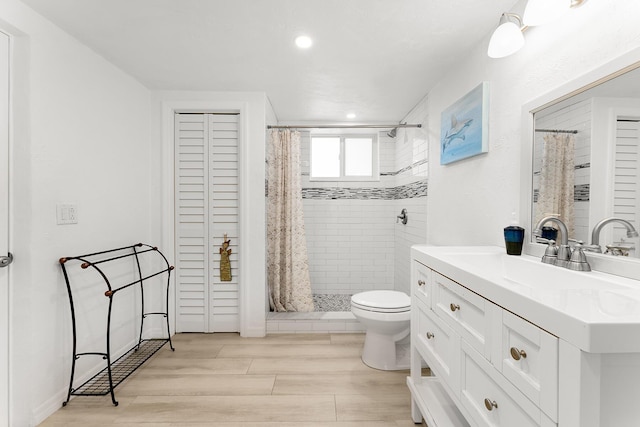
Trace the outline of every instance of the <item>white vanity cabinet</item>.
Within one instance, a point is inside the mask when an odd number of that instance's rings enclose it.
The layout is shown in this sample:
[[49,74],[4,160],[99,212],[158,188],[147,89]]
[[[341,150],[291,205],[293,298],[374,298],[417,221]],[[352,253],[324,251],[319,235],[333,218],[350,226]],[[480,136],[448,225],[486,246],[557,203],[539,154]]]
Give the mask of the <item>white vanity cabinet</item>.
[[[414,422],[420,422],[424,414],[429,426],[463,425],[468,422],[480,426],[552,426],[556,424],[550,417],[557,418],[557,338],[504,310],[483,297],[417,261],[413,261],[412,274],[412,342],[414,362],[409,382],[414,402]],[[434,380],[446,399],[438,402],[433,400],[433,396],[423,396],[417,385]],[[431,413],[434,407],[444,405],[456,409],[445,414],[454,419],[439,419]],[[422,360],[428,365],[434,378],[423,377],[421,371]],[[556,397],[549,400],[542,397],[541,388]],[[549,414],[542,414],[541,401]]]
[[553,419],[557,419],[558,389],[558,338],[506,310],[501,310],[502,319],[494,330],[494,334],[500,337],[500,345],[493,346],[496,352],[492,354],[492,360],[497,369],[529,399]]
[[574,272],[544,264],[536,257],[506,255],[501,247],[431,247],[419,245],[412,248],[411,376],[407,380],[412,396],[412,418],[417,423],[425,419],[429,427],[460,426],[499,427],[640,427],[640,282],[598,272]]
[[[450,279],[434,271],[431,275],[432,279],[433,304],[432,311],[440,318],[453,328],[461,337],[480,353],[489,359],[491,350],[490,327],[492,316],[496,315],[494,307],[485,299]],[[419,269],[427,267],[420,265]]]
[[482,426],[514,426],[523,427],[552,426],[556,425],[541,413],[540,409],[530,401],[512,384],[503,376],[483,357],[473,349],[464,341],[462,341],[461,374],[461,404],[470,413],[473,425]]

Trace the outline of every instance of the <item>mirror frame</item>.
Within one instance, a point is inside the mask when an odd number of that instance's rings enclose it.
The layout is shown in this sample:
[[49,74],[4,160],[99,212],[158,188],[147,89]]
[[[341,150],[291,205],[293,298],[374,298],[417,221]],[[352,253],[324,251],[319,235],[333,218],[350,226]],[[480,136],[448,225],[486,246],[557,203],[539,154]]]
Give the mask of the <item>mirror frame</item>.
[[[632,70],[640,68],[640,48],[636,48],[589,72],[579,76],[572,80],[523,105],[521,129],[522,136],[521,153],[521,171],[520,184],[521,188],[520,217],[525,229],[524,253],[538,257],[543,256],[546,245],[532,242],[532,190],[534,126],[534,114],[543,109],[574,96]],[[588,260],[593,270],[630,278],[640,280],[640,259],[613,256],[586,252]]]

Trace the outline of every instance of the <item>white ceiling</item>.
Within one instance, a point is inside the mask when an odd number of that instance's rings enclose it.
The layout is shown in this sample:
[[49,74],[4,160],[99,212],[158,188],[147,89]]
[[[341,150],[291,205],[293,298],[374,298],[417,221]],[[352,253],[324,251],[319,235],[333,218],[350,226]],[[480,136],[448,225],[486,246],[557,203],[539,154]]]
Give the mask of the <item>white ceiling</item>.
[[[502,12],[510,10],[516,0],[110,0],[22,0],[27,4],[151,89],[231,91],[265,91],[281,122],[346,122],[346,112],[357,113],[356,122],[397,122],[405,116],[449,68],[485,39],[497,24]],[[304,52],[294,46],[293,39],[303,33],[312,37],[315,44]]]

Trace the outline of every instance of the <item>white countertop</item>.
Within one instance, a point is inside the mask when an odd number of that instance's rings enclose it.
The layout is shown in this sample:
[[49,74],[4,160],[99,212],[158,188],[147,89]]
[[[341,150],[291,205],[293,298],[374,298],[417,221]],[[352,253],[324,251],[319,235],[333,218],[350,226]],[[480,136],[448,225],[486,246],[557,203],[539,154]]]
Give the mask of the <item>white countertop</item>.
[[512,256],[506,254],[504,248],[492,246],[472,247],[455,247],[416,245],[411,250],[412,258],[511,312],[525,319],[556,336],[587,352],[600,353],[615,353],[640,352],[640,281],[594,271],[588,272],[578,272],[541,263],[540,259],[526,255]]

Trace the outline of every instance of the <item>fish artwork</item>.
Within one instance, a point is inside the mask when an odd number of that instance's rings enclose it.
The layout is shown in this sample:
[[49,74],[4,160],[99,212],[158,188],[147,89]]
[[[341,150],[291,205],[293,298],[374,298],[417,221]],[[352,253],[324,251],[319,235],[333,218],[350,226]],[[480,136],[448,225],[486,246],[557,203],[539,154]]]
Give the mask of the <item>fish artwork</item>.
[[467,119],[460,121],[452,113],[451,120],[451,128],[447,132],[444,137],[442,143],[442,153],[444,153],[446,149],[451,143],[453,140],[458,139],[465,140],[465,136],[464,134],[471,123],[472,123],[473,119]]
[[445,165],[480,154],[488,152],[489,136],[489,82],[483,82],[441,112],[440,120],[440,164]]

